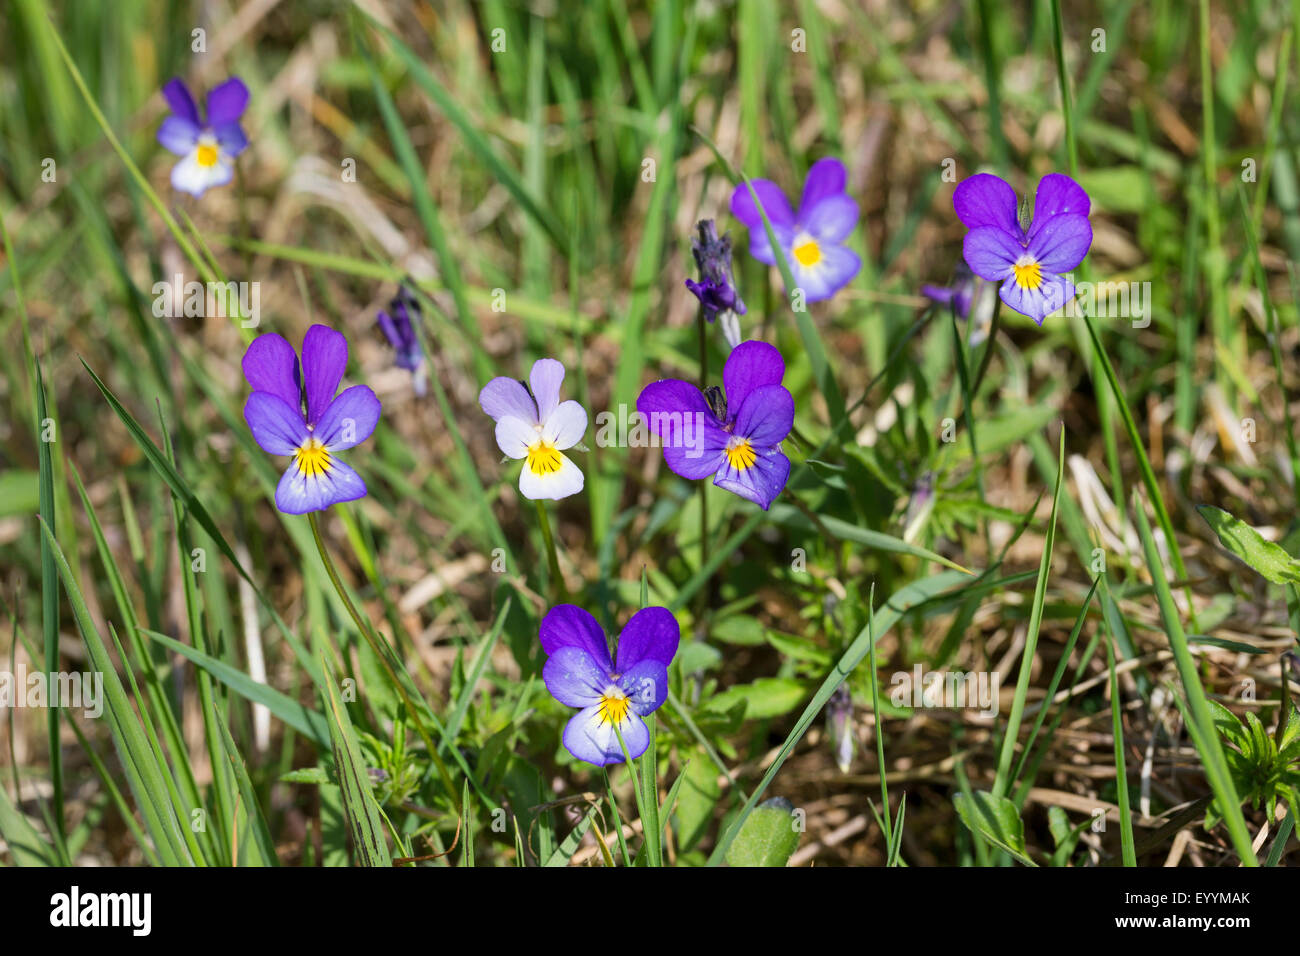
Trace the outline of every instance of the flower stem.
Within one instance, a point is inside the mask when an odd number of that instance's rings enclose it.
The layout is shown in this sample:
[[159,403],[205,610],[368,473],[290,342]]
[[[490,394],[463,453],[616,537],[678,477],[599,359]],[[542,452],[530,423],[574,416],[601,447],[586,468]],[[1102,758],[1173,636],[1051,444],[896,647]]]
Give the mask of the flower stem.
[[420,712],[398,676],[396,668],[401,666],[399,662],[394,662],[392,650],[373,630],[369,622],[359,612],[350,598],[321,534],[317,512],[307,514],[317,548],[330,580],[357,628],[385,669],[391,682],[403,701],[442,779],[459,817],[462,812],[460,795],[426,728]]
[[[708,386],[707,322],[702,305],[697,312],[697,321],[699,332],[700,388],[703,392]],[[699,485],[700,505],[700,567],[704,568],[708,559],[707,547],[708,537],[707,481],[701,481]],[[701,588],[701,611],[707,601],[707,590]]]
[[552,579],[554,592],[561,603],[568,602],[568,592],[559,566],[557,549],[546,509],[542,500],[536,498],[535,503],[539,518],[539,522],[547,550],[550,575]]

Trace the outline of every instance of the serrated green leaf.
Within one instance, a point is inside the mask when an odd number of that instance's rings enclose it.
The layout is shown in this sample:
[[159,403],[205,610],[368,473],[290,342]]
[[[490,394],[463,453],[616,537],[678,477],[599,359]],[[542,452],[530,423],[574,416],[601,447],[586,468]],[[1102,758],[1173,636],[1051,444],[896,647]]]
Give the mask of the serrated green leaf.
[[1224,510],[1208,505],[1200,505],[1197,510],[1214,531],[1223,547],[1229,551],[1266,579],[1276,584],[1300,583],[1300,565],[1280,546],[1263,538],[1257,530]]
[[746,819],[726,855],[727,865],[734,867],[785,867],[799,844],[801,832],[800,818],[788,800],[777,797],[763,802]]
[[963,793],[954,796],[954,804],[961,819],[968,829],[981,835],[991,843],[1029,866],[1037,866],[1026,853],[1023,824],[1012,800],[1004,797],[997,797],[986,791],[975,791],[968,800]]

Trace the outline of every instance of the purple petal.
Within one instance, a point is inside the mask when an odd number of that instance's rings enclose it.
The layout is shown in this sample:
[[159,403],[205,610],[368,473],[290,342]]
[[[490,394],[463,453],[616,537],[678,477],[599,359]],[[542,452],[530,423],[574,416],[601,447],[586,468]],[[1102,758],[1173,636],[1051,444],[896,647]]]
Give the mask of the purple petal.
[[953,288],[938,287],[931,285],[923,285],[920,290],[922,295],[934,302],[943,305],[949,304],[957,293]]
[[617,650],[616,670],[620,673],[625,673],[644,660],[653,660],[667,666],[676,654],[680,638],[680,628],[674,615],[664,607],[646,607],[635,613],[625,626],[619,638]]
[[[750,183],[774,229],[779,226],[789,228],[794,225],[794,215],[785,196],[776,184],[769,180],[751,180]],[[747,185],[742,181],[733,192],[730,203],[732,214],[752,231],[764,232],[761,216]]]
[[530,424],[540,423],[537,406],[527,389],[520,381],[502,376],[493,379],[482,388],[479,398],[480,405],[484,412],[497,421],[504,417],[517,418]]
[[[601,721],[599,705],[593,705],[579,712],[567,723],[563,736],[563,745],[575,757],[598,766],[604,766],[623,762],[625,758],[622,747],[612,725]],[[619,727],[619,731],[632,759],[638,758],[648,747],[649,739],[648,729],[639,716],[630,709],[628,715]]]
[[758,504],[766,511],[780,493],[789,477],[790,463],[784,454],[774,449],[765,450],[757,449],[758,453],[755,463],[742,471],[734,468],[728,462],[724,462],[715,479],[714,484]]
[[195,148],[201,131],[197,125],[180,116],[173,115],[167,117],[160,126],[157,135],[158,142],[171,153],[180,156],[186,156]]
[[303,340],[302,353],[303,378],[307,400],[307,422],[314,426],[328,408],[337,390],[347,364],[348,348],[345,336],[325,325],[316,324],[310,327]]
[[645,659],[623,672],[620,681],[620,687],[632,702],[631,707],[637,714],[644,716],[656,710],[665,701],[668,690],[668,679],[667,668],[662,661],[651,659]]
[[537,360],[532,367],[529,381],[538,411],[538,421],[545,423],[558,404],[560,390],[565,374],[564,365],[556,360],[547,358]]
[[807,224],[809,215],[813,207],[831,197],[843,194],[846,186],[847,176],[843,163],[835,157],[826,157],[813,164],[808,173],[800,202],[799,219],[801,223]]
[[805,302],[821,301],[829,298],[850,281],[861,269],[861,261],[855,253],[845,247],[831,244],[821,244],[821,260],[815,266],[805,267],[793,258],[789,258],[792,275],[798,287],[804,291]]
[[[777,261],[765,231],[760,224],[757,228],[750,228],[749,235],[750,253],[753,258],[768,265],[775,266]],[[773,231],[779,245],[783,251],[787,261],[794,261],[790,250],[794,237],[793,227],[773,224]]]
[[382,405],[369,386],[357,385],[346,389],[331,402],[315,428],[315,435],[331,451],[345,450],[365,441],[373,432],[379,419]]
[[556,653],[561,647],[578,647],[590,655],[597,665],[606,669],[606,673],[612,671],[605,635],[599,624],[592,615],[583,609],[571,604],[561,604],[552,608],[541,622],[539,636],[544,651],[549,655]]
[[1054,173],[1045,176],[1039,181],[1035,196],[1034,219],[1030,231],[1031,239],[1047,219],[1060,215],[1068,214],[1086,217],[1090,214],[1090,198],[1078,183],[1064,174]]
[[193,99],[185,84],[178,78],[173,78],[162,88],[162,94],[173,114],[196,128],[202,125]]
[[659,436],[666,464],[678,475],[690,481],[715,475],[728,436],[717,420],[700,390],[690,383],[679,380],[662,380],[646,386],[637,399],[637,410],[645,420],[651,434]]
[[963,255],[967,264],[974,273],[989,281],[1000,281],[1006,277],[1014,264],[1027,251],[1013,235],[996,226],[984,226],[972,229],[966,236],[963,243]]
[[302,404],[297,357],[291,345],[281,336],[275,333],[268,333],[259,336],[250,344],[242,360],[242,367],[246,379],[254,391],[268,392],[278,397],[293,409],[300,409]]
[[827,197],[810,207],[806,205],[800,208],[800,223],[805,230],[822,243],[839,243],[849,236],[856,227],[859,215],[858,203],[847,195],[839,194]]
[[237,77],[232,77],[210,91],[207,98],[207,116],[209,125],[214,128],[238,122],[246,107],[249,99],[249,91],[243,82]]
[[240,154],[248,145],[248,140],[241,127],[238,123],[227,123],[213,128],[213,133],[224,155],[232,158]]
[[325,509],[336,503],[358,499],[367,494],[366,484],[354,470],[336,458],[331,457],[326,473],[307,476],[300,471],[296,459],[290,465],[277,486],[275,500],[277,508],[284,514],[302,514]]
[[788,435],[792,427],[795,409],[792,394],[781,385],[764,385],[752,391],[739,409],[733,431],[734,435],[748,439],[756,449],[772,448],[781,443]]
[[1020,234],[1016,195],[1011,186],[1000,178],[991,174],[981,173],[968,178],[958,185],[953,196],[954,208],[960,220],[969,228],[973,229],[986,226],[994,226],[1016,234]]
[[1083,215],[1063,214],[1054,216],[1040,222],[1036,220],[1029,241],[1029,251],[1046,271],[1064,273],[1074,269],[1087,254],[1092,242],[1093,234],[1089,220]]
[[998,291],[1004,303],[1011,308],[1031,318],[1041,327],[1045,317],[1061,308],[1075,296],[1075,289],[1071,281],[1066,277],[1043,270],[1040,283],[1035,289],[1023,288],[1018,285],[1013,275],[1008,277]]
[[744,403],[751,391],[762,386],[778,384],[782,381],[785,368],[782,356],[775,347],[765,342],[750,340],[741,343],[732,350],[724,366],[723,379],[728,406],[734,414]]
[[297,408],[292,408],[281,398],[267,391],[254,391],[249,397],[244,408],[244,417],[256,442],[264,450],[275,455],[292,455],[310,435]]
[[601,668],[583,648],[565,645],[548,658],[543,667],[543,680],[548,690],[555,699],[566,706],[577,707],[586,707],[597,704],[610,683],[609,674]]

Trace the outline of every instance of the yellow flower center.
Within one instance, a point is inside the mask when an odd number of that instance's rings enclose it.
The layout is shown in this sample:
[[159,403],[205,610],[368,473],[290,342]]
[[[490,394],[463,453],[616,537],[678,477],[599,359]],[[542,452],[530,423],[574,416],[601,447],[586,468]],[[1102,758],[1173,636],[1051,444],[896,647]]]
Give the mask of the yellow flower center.
[[726,447],[724,454],[731,467],[738,471],[743,471],[751,467],[755,464],[757,456],[756,452],[748,439],[740,439]]
[[200,143],[197,149],[197,154],[196,159],[199,165],[206,168],[209,168],[216,165],[218,160],[218,150],[216,146],[208,143]]
[[544,476],[556,473],[561,469],[563,462],[562,456],[558,449],[544,439],[540,439],[532,445],[528,447],[526,463],[530,471],[535,475]]
[[328,472],[331,465],[331,455],[320,440],[313,437],[294,452],[294,460],[300,472],[307,477],[311,478],[321,476]]
[[629,698],[616,689],[612,689],[600,698],[598,714],[601,723],[609,723],[613,725],[621,725],[627,718],[630,708],[631,702]]
[[1017,286],[1023,289],[1037,289],[1043,282],[1041,265],[1036,261],[1027,257],[1013,264],[1013,272]]
[[793,247],[793,255],[800,264],[805,267],[811,267],[821,261],[822,255],[819,245],[815,240],[809,238]]

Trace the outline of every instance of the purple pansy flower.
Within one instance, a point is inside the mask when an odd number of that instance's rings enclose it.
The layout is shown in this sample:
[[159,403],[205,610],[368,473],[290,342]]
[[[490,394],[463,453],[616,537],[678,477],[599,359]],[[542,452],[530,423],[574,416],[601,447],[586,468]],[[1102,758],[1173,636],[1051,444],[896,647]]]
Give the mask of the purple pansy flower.
[[592,615],[575,605],[565,604],[552,608],[541,623],[539,636],[547,657],[542,677],[552,697],[566,706],[582,708],[568,723],[563,734],[563,745],[574,757],[600,767],[625,761],[619,735],[633,760],[646,751],[650,734],[642,718],[657,709],[666,699],[668,688],[667,669],[676,653],[680,638],[679,625],[671,612],[662,607],[646,607],[632,616],[619,637],[615,658],[611,661],[604,632]]
[[[860,257],[840,244],[854,231],[858,217],[858,203],[845,193],[846,169],[837,158],[823,158],[809,169],[797,215],[793,213],[782,191],[770,180],[752,180],[752,186],[772,226],[773,232],[784,253],[797,286],[803,290],[806,302],[827,299],[851,280],[861,268]],[[750,229],[750,255],[769,265],[776,265],[776,258],[767,238],[760,213],[743,181],[734,191],[731,200],[731,212]]]
[[692,239],[692,251],[700,273],[700,280],[685,279],[686,286],[700,301],[704,316],[710,323],[721,313],[729,311],[742,315],[746,313],[746,306],[736,290],[731,257],[731,239],[729,234],[718,236],[715,222],[710,219],[697,222],[697,238]]
[[988,337],[996,301],[995,286],[972,273],[962,261],[958,266],[951,286],[945,287],[926,285],[921,286],[922,294],[937,304],[951,307],[959,319],[970,320],[968,343],[971,347],[977,346]]
[[425,394],[425,358],[414,325],[420,318],[421,313],[418,302],[406,287],[401,286],[397,295],[389,302],[388,311],[377,312],[377,324],[395,351],[394,364],[411,372],[414,391],[418,397]]
[[251,343],[242,360],[244,374],[253,391],[244,407],[244,417],[258,445],[271,454],[292,456],[292,462],[277,486],[275,506],[285,514],[301,514],[325,509],[333,504],[361,498],[368,492],[363,479],[351,468],[336,458],[334,453],[358,445],[372,434],[380,416],[381,404],[369,386],[355,385],[335,395],[347,364],[348,348],[344,335],[324,325],[313,325],[304,336],[301,363],[289,342],[276,333],[262,334]]
[[183,158],[172,168],[171,181],[174,188],[198,197],[211,187],[227,184],[233,178],[233,159],[247,147],[248,141],[239,122],[248,102],[249,92],[239,77],[232,77],[209,92],[206,103],[206,123],[202,118],[189,90],[179,78],[173,78],[164,86],[162,93],[173,114],[165,119],[157,133],[158,142],[172,153]]
[[533,365],[528,385],[507,377],[493,378],[480,392],[480,406],[496,423],[496,440],[503,453],[513,459],[524,459],[525,463],[520,476],[519,491],[529,499],[561,499],[581,491],[584,485],[583,472],[562,452],[581,442],[587,426],[587,412],[576,400],[560,402],[559,395],[565,372],[563,364],[553,359],[539,359]]
[[636,405],[652,433],[661,436],[666,464],[679,476],[693,480],[714,476],[714,484],[760,505],[765,511],[783,489],[789,476],[790,462],[779,448],[793,426],[794,402],[790,392],[781,384],[785,366],[777,348],[759,341],[745,341],[732,350],[723,369],[724,391],[713,386],[705,393],[691,383],[680,380],[662,380],[649,385],[641,392]]
[[958,217],[970,229],[963,243],[964,259],[976,275],[1001,285],[999,292],[1004,304],[1042,324],[1045,317],[1065,305],[1076,293],[1072,282],[1066,274],[1085,258],[1093,239],[1089,220],[1090,198],[1072,178],[1055,172],[1040,179],[1036,192],[1033,217],[1027,228],[1023,228],[1017,213],[1017,198],[1011,186],[997,176],[982,172],[963,181],[954,192],[953,204]]

